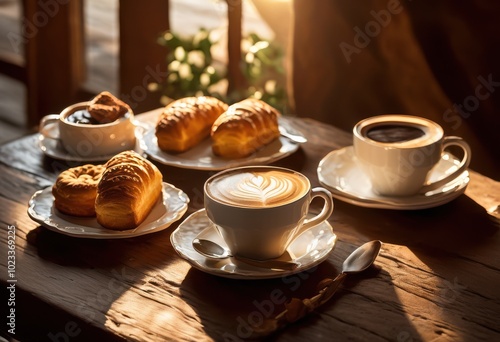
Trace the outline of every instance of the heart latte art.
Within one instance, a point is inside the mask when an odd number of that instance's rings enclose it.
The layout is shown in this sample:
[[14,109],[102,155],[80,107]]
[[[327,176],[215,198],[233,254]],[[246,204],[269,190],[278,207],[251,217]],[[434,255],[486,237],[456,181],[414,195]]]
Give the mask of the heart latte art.
[[266,171],[250,171],[226,174],[213,180],[209,185],[208,189],[211,196],[219,201],[227,204],[248,207],[270,207],[282,205],[292,202],[301,197],[309,190],[308,181],[301,175],[291,172],[270,170]]

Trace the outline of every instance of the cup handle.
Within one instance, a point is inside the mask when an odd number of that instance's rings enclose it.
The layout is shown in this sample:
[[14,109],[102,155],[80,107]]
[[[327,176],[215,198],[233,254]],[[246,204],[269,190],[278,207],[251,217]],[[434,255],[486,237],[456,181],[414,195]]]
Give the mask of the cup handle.
[[465,171],[466,171],[470,163],[471,157],[471,151],[470,147],[466,141],[459,137],[453,136],[444,137],[442,150],[444,151],[447,147],[452,146],[457,146],[463,149],[464,155],[460,163],[455,171],[445,177],[434,182],[428,182],[421,188],[420,193],[425,193],[429,191],[435,190],[445,185],[453,180]]
[[50,130],[46,130],[45,127],[50,124],[59,120],[60,119],[60,115],[56,114],[51,114],[43,117],[40,122],[39,129],[39,133],[48,138],[55,139],[59,139],[59,135],[52,135]]
[[309,219],[304,220],[304,222],[298,231],[294,234],[294,239],[304,232],[313,227],[317,225],[330,217],[334,209],[334,205],[331,192],[326,189],[319,187],[311,189],[311,193],[312,191],[311,201],[316,197],[320,197],[324,199],[325,203],[321,212],[317,215]]

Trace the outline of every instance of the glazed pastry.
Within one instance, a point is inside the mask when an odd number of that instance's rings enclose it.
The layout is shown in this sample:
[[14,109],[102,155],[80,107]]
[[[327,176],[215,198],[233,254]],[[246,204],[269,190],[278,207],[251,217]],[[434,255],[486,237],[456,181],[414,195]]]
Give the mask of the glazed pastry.
[[71,168],[60,173],[55,182],[52,188],[52,193],[54,197],[54,205],[59,211],[65,214],[76,216],[88,217],[95,216],[95,203],[98,183],[104,170],[104,166],[87,164],[82,166]]
[[180,153],[186,151],[194,146],[210,135],[210,129],[215,120],[227,109],[227,104],[213,97],[207,97],[188,97],[177,100],[167,105],[162,113],[156,126],[156,135],[159,148],[166,152]]
[[119,118],[124,116],[127,112],[132,113],[131,108],[124,102],[120,100],[107,91],[104,91],[99,94],[90,102],[88,107],[88,111],[91,117],[99,123],[101,124],[113,122]]
[[95,208],[98,223],[107,229],[122,230],[131,229],[136,227],[142,223],[149,214],[161,195],[162,191],[162,175],[156,166],[133,151],[125,151],[111,158],[105,165],[105,169],[98,184]]
[[218,156],[226,158],[242,158],[250,155],[271,142],[280,136],[278,122],[279,112],[268,104],[260,100],[249,98],[230,106],[227,111],[218,118],[212,126],[211,135],[213,141],[212,146],[213,153]]

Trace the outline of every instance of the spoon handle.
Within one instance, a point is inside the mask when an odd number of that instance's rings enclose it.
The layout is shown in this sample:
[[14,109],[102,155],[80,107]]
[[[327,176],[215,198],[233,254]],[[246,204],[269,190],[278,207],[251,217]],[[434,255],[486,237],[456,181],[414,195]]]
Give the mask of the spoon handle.
[[284,127],[280,126],[279,125],[279,130],[281,135],[287,138],[296,143],[306,143],[307,141],[307,139],[303,136],[298,134],[294,134],[286,130]]
[[297,263],[289,261],[273,260],[261,260],[263,261],[258,260],[250,259],[238,256],[233,256],[235,259],[252,266],[264,268],[271,269],[286,271],[293,271],[300,265]]
[[347,274],[345,273],[340,273],[335,279],[327,278],[321,281],[318,286],[318,293],[312,297],[304,299],[292,298],[290,302],[285,305],[285,310],[280,313],[273,318],[268,319],[259,326],[255,326],[253,332],[253,337],[261,337],[266,336],[284,327],[289,324],[297,321],[328,301],[334,294],[346,278]]

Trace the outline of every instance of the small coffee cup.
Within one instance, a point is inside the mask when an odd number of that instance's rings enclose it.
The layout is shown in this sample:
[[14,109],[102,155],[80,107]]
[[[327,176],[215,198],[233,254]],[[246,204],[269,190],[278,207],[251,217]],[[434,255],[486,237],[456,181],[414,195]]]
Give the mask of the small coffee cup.
[[[80,102],[72,105],[66,108],[59,114],[53,114],[43,117],[40,123],[39,131],[44,137],[52,139],[58,139],[65,150],[71,155],[81,157],[96,157],[113,155],[122,151],[134,148],[136,140],[135,135],[135,126],[133,122],[134,115],[131,110],[123,116],[112,122],[101,124],[77,123],[68,119],[71,115],[80,111],[86,111],[90,102]],[[50,129],[50,126],[56,124],[58,129]]]
[[[353,141],[355,158],[358,166],[369,178],[373,191],[379,195],[396,196],[409,196],[434,190],[447,184],[466,170],[469,165],[471,157],[471,150],[469,146],[462,138],[454,136],[444,136],[444,132],[441,126],[430,120],[415,116],[394,114],[370,117],[359,122],[353,128],[354,137]],[[444,150],[453,145],[457,146],[463,150],[463,157],[456,167],[439,180],[432,183],[429,179],[429,175],[442,157]]]
[[[302,233],[328,219],[333,211],[334,206],[331,193],[323,188],[312,188],[309,179],[299,172],[279,167],[265,166],[251,166],[230,169],[218,173],[207,180],[204,186],[204,199],[207,216],[212,221],[234,255],[260,260],[273,259],[283,255],[289,245]],[[317,197],[323,198],[324,204],[321,212],[312,218],[307,218],[311,201]]]

